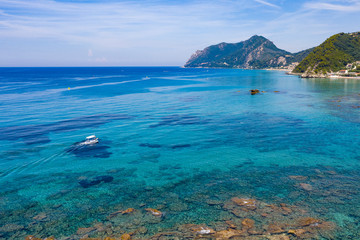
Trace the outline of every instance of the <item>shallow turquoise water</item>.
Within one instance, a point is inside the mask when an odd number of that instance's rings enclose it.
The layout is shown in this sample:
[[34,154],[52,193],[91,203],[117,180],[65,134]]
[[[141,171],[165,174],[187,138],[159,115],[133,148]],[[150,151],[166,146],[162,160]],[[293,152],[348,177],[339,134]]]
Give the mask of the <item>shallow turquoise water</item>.
[[[136,232],[134,237],[144,238],[186,223],[207,224],[215,228],[223,220],[234,220],[235,216],[224,208],[206,203],[208,199],[225,202],[236,196],[251,197],[270,204],[284,203],[304,208],[310,216],[333,222],[342,229],[334,237],[340,239],[358,236],[357,228],[360,218],[360,191],[357,185],[359,179],[360,83],[355,80],[303,79],[280,72],[256,70],[206,69],[160,68],[0,68],[0,163],[0,239],[20,239],[30,234],[42,237],[53,235],[60,239],[70,235],[74,240],[82,237],[76,233],[79,227],[91,227],[97,222],[110,225],[114,236],[143,227],[149,230],[145,233]],[[132,220],[126,218],[108,219],[112,211],[134,207],[143,214]],[[94,133],[100,140],[100,144],[90,148],[77,148],[74,144]],[[156,208],[167,213],[165,218],[155,220],[146,215],[146,207]],[[85,188],[79,183],[85,179],[88,183],[100,176],[111,177],[111,181],[102,181]],[[248,90],[256,88],[266,92],[252,96]],[[306,180],[291,180],[292,175],[306,176]],[[253,216],[259,226],[269,222]],[[89,233],[95,236],[107,236],[98,230]],[[299,183],[311,184],[311,190],[304,189]],[[330,238],[325,234],[320,234],[322,238]],[[130,221],[138,223],[125,225]]]

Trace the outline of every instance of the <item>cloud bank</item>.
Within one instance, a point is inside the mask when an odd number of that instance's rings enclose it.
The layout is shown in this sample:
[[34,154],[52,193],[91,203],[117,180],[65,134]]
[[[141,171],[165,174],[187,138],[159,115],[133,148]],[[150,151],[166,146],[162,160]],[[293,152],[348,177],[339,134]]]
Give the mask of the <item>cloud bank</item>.
[[359,31],[354,23],[359,22],[360,1],[336,1],[244,0],[206,0],[167,1],[161,0],[118,1],[109,0],[105,1],[95,0],[90,1],[18,0],[0,0],[0,46],[4,53],[0,58],[0,66],[15,65],[29,65],[79,66],[96,64],[103,65],[182,65],[194,51],[219,42],[237,42],[246,39],[255,34],[262,35],[271,39],[277,45],[291,51],[296,51],[318,44],[331,34],[343,31]]

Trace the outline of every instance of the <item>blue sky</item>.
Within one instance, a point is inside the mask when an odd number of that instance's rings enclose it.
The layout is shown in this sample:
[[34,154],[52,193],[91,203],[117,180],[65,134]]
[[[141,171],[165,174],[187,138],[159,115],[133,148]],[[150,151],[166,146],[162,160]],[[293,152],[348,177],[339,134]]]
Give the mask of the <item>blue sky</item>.
[[195,0],[169,1],[161,0],[118,1],[114,0],[0,0],[0,66],[182,66],[195,51],[220,42],[237,42],[245,40],[255,34],[264,36],[272,41],[280,48],[293,52],[316,46],[335,33],[360,31],[360,0]]

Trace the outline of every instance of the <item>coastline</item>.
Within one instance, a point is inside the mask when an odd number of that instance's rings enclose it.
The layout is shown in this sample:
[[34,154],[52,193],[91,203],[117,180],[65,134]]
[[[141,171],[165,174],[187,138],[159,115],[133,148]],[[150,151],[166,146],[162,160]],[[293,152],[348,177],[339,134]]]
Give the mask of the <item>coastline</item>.
[[[300,73],[292,73],[294,72],[287,70],[289,69],[283,69],[267,68],[261,69],[243,68],[223,68],[205,67],[195,67],[195,68],[214,69],[233,69],[252,70],[260,70],[273,71],[277,71],[284,72],[288,75],[292,75],[301,77],[302,78],[315,78],[334,79],[359,79],[360,81],[360,77],[340,76],[329,76],[323,77],[325,76],[314,75],[302,76],[302,74]],[[188,67],[184,67],[184,66],[181,68],[190,68]]]

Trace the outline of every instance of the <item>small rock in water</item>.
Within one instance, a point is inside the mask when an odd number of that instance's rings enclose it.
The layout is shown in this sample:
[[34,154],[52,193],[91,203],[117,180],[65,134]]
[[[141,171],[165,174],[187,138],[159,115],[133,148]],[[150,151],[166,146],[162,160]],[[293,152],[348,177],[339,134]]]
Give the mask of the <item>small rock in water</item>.
[[305,190],[308,191],[312,191],[313,189],[311,185],[306,183],[300,183],[300,187]]
[[112,213],[107,217],[111,218],[114,217],[120,214],[125,215],[123,214],[128,214],[133,212],[136,210],[133,208],[129,208],[125,210],[120,210]]
[[41,213],[32,218],[35,220],[40,221],[41,221],[46,219],[47,217],[45,213]]
[[216,232],[212,229],[206,226],[202,226],[196,225],[192,227],[191,226],[191,230],[196,233],[202,235],[206,235],[215,233]]
[[160,217],[164,214],[162,212],[156,209],[148,208],[144,209],[149,212],[153,215],[156,216],[160,216]]
[[227,220],[226,223],[229,227],[229,228],[234,229],[236,229],[238,227],[234,224],[235,223],[230,220]]
[[244,229],[250,229],[254,227],[255,221],[251,219],[247,218],[245,218],[241,223]]
[[134,212],[136,210],[133,208],[129,208],[121,212],[122,214],[126,214]]
[[233,202],[238,205],[249,209],[250,210],[255,210],[257,208],[256,205],[256,201],[255,199],[239,198],[235,197],[231,199],[232,201]]
[[38,238],[32,235],[30,235],[26,237],[25,240],[43,240],[40,238]]
[[121,240],[130,240],[131,238],[130,234],[125,233],[125,235],[124,233],[121,237]]
[[299,220],[299,225],[302,226],[308,226],[321,223],[321,220],[310,217],[305,217],[307,218],[303,218]]
[[277,223],[272,223],[268,225],[267,230],[269,233],[273,234],[277,234],[286,232],[283,228],[282,226]]
[[250,91],[251,95],[255,95],[261,92],[257,89],[253,89],[251,90]]
[[293,230],[295,229],[290,229],[288,232],[288,233],[293,235],[297,237],[301,237],[301,235],[303,235],[306,231],[307,230],[301,229],[297,229]]

